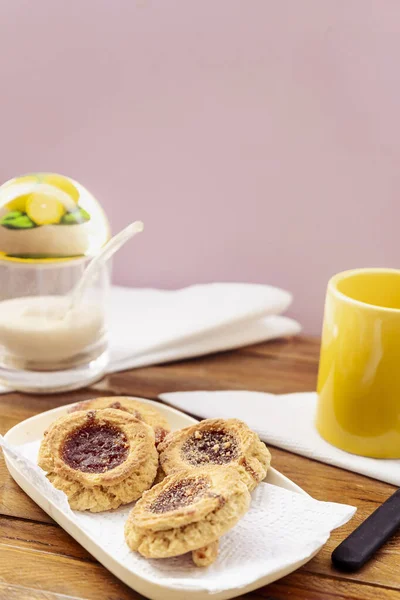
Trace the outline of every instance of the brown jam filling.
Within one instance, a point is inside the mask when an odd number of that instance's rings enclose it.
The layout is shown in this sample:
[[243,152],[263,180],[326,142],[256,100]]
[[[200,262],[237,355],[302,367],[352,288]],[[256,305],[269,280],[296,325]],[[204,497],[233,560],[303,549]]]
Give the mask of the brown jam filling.
[[72,433],[65,441],[62,450],[62,458],[73,469],[89,473],[99,473],[107,471],[114,468],[127,459],[129,448],[129,444],[125,435],[120,429],[107,425],[88,424]]
[[149,510],[154,513],[163,513],[190,505],[204,495],[211,483],[206,478],[200,477],[198,478],[189,478],[181,480],[162,491],[149,507]]
[[238,446],[236,438],[231,434],[222,430],[214,430],[198,430],[189,438],[185,442],[182,447],[181,452],[183,458],[193,466],[204,465],[209,463],[222,465],[230,462],[238,457]]

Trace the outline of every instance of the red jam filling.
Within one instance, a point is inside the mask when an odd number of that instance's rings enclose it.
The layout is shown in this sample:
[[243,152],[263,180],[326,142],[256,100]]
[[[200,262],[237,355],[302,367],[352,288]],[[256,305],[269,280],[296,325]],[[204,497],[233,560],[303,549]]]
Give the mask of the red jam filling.
[[65,441],[62,450],[62,458],[73,469],[89,473],[99,473],[107,471],[114,468],[126,460],[129,449],[129,444],[124,433],[120,430],[111,426],[105,425],[88,424],[72,433]]

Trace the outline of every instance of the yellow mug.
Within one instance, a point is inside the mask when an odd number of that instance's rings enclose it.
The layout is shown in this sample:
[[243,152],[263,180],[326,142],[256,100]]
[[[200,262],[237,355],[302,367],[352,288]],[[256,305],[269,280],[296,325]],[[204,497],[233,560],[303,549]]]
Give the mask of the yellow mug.
[[352,453],[375,458],[400,458],[400,270],[371,268],[347,271],[336,275],[329,281],[327,290],[317,391],[318,397],[316,425],[321,436],[336,447]]

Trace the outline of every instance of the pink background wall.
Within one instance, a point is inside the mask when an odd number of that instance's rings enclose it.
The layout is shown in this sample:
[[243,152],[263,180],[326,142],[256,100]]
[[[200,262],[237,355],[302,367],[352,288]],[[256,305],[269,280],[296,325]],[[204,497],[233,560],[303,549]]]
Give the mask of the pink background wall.
[[398,266],[400,160],[400,2],[396,0],[67,0],[4,0],[0,3],[1,141],[0,181],[30,170],[52,170],[69,174],[82,182],[104,202],[115,230],[137,217],[146,221],[146,236],[121,252],[116,262],[116,281],[126,284],[171,287],[214,280],[267,282],[285,287],[296,295],[292,314],[299,318],[308,332],[319,333],[326,279],[336,271],[359,266]]

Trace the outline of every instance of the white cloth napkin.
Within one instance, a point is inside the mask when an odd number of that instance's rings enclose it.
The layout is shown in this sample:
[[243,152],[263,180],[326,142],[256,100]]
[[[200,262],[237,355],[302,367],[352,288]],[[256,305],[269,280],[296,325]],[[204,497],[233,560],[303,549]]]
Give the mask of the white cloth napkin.
[[0,435],[0,443],[12,459],[18,463],[18,468],[31,483],[36,488],[83,529],[116,560],[136,574],[152,582],[178,590],[199,591],[212,594],[219,591],[241,588],[265,576],[281,572],[311,557],[327,540],[331,531],[347,522],[354,514],[356,508],[346,505],[317,501],[308,496],[297,494],[269,484],[260,484],[253,494],[250,510],[231,531],[221,538],[218,560],[205,570],[194,567],[189,555],[169,559],[147,560],[138,554],[129,550],[124,539],[124,525],[132,505],[105,513],[90,514],[71,511],[64,493],[55,489],[46,478],[43,471],[35,464],[38,450],[38,442],[33,442],[12,449]]
[[312,459],[358,473],[395,485],[400,486],[400,460],[366,458],[345,452],[331,445],[321,438],[314,425],[317,397],[316,392],[298,393],[279,395],[260,392],[242,391],[196,391],[161,394],[160,398],[168,404],[202,418],[238,418],[244,421],[257,432],[262,440],[272,445]]
[[287,335],[294,335],[300,331],[300,325],[294,320],[278,316],[286,310],[292,301],[291,295],[287,292],[271,286],[253,284],[215,283],[193,286],[179,290],[133,289],[114,286],[111,294],[110,313],[110,337],[111,359],[109,372],[186,358],[238,347]]

